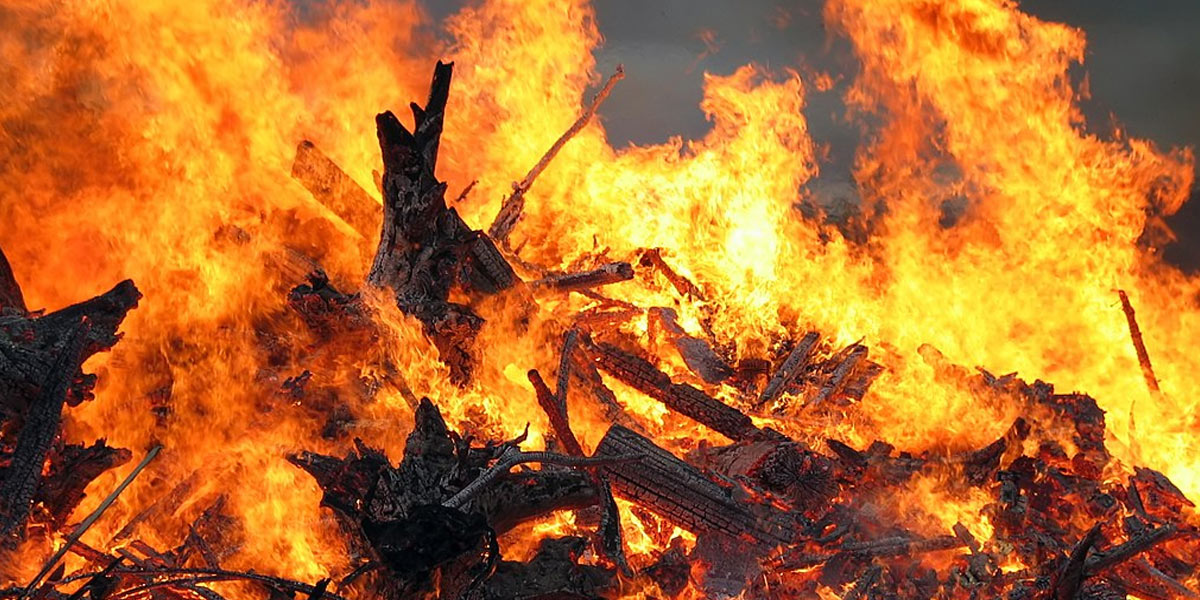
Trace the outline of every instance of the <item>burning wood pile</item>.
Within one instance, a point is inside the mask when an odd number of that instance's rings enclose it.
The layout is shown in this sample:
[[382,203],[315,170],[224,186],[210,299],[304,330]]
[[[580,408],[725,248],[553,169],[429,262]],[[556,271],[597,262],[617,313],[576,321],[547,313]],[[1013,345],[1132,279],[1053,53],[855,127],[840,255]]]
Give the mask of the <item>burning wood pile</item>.
[[[570,130],[515,189],[488,233],[471,229],[445,200],[446,186],[434,176],[451,78],[451,65],[438,63],[426,105],[412,105],[414,127],[408,130],[390,111],[376,118],[383,161],[383,211],[311,143],[300,145],[293,174],[331,211],[367,240],[382,217],[382,230],[363,294],[342,292],[319,270],[285,299],[319,345],[373,345],[382,334],[370,295],[385,292],[404,315],[417,320],[456,383],[469,383],[479,356],[480,306],[503,302],[519,326],[547,294],[578,293],[595,301],[583,313],[564,315],[553,333],[529,331],[561,345],[551,383],[536,369],[526,374],[550,428],[545,448],[529,448],[526,434],[507,441],[481,439],[449,427],[438,407],[385,367],[384,383],[400,391],[416,411],[402,456],[390,456],[358,440],[345,457],[302,451],[288,457],[324,490],[322,504],[338,521],[355,568],[337,579],[305,583],[223,565],[239,543],[239,529],[218,501],[203,511],[173,548],[155,548],[135,535],[139,525],[181,502],[197,482],[186,479],[127,523],[105,548],[90,547],[79,539],[159,450],[155,448],[91,516],[71,528],[68,520],[93,478],[132,459],[128,449],[64,444],[60,427],[63,408],[90,400],[96,377],[80,372],[86,358],[117,344],[119,325],[141,296],[129,280],[91,300],[47,314],[29,311],[7,263],[0,254],[0,452],[0,534],[10,547],[27,538],[69,534],[27,584],[0,591],[3,598],[196,598],[214,600],[230,594],[338,599],[355,597],[512,599],[599,598],[641,593],[646,597],[787,598],[833,594],[852,600],[872,598],[1147,599],[1195,598],[1200,541],[1192,504],[1163,474],[1145,467],[1121,475],[1105,446],[1105,414],[1090,396],[1058,393],[1050,384],[958,368],[929,346],[921,354],[941,377],[984,401],[1019,405],[1021,416],[991,445],[966,453],[911,455],[881,440],[860,449],[831,437],[819,445],[792,438],[769,426],[772,421],[831,414],[861,400],[883,369],[861,343],[835,348],[817,332],[802,332],[759,357],[736,359],[707,332],[689,332],[671,307],[644,307],[604,296],[601,287],[643,274],[663,277],[684,301],[703,293],[658,250],[648,248],[632,259],[560,273],[520,260],[506,239],[521,218],[524,193],[571,134]],[[905,521],[904,490],[929,479],[959,495],[983,498],[986,531],[958,523],[939,532]],[[627,386],[702,427],[722,443],[702,441],[682,456],[665,447],[618,403],[612,384]],[[570,535],[542,535],[528,560],[512,560],[504,541],[553,513],[573,513]],[[588,453],[567,405],[570,392],[589,401],[608,419],[608,429]],[[328,437],[344,437],[355,416],[335,401],[326,410]],[[308,370],[285,381],[279,393],[297,399],[320,395]],[[623,519],[641,522],[654,550],[631,554]],[[685,382],[661,370],[660,352],[677,352],[692,375]],[[644,317],[648,346],[615,325]],[[1127,299],[1128,320],[1150,381],[1155,381]],[[615,76],[573,129],[582,127],[615,80]],[[68,553],[83,559],[83,567],[68,572],[62,559]]]

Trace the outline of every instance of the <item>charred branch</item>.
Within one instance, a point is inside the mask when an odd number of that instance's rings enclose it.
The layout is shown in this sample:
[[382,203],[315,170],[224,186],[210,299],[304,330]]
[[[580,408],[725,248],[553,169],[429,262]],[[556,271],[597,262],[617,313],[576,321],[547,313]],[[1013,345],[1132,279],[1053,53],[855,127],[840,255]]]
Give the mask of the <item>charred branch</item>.
[[769,504],[756,504],[747,497],[738,497],[735,488],[722,487],[696,468],[659,447],[650,440],[620,425],[613,425],[596,448],[596,455],[615,457],[634,455],[645,457],[636,462],[622,462],[604,466],[601,470],[609,477],[617,494],[668,519],[692,532],[719,532],[735,537],[747,536],[761,544],[772,546],[787,543],[792,537],[791,526],[786,515]]

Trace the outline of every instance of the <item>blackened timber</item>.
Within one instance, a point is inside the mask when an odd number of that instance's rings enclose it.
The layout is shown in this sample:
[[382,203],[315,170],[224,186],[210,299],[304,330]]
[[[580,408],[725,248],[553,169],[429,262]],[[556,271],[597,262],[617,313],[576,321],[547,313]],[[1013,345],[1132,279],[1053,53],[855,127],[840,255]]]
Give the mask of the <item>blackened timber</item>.
[[850,375],[867,355],[867,347],[855,344],[842,361],[838,363],[829,377],[809,404],[809,406],[817,406],[836,395],[842,389]]
[[534,388],[538,403],[549,419],[553,433],[569,455],[580,456],[584,455],[582,448],[570,428],[565,407],[560,405],[558,400],[550,390],[537,370],[530,370],[527,377]]
[[373,239],[375,228],[380,221],[382,210],[379,204],[335,163],[310,141],[304,140],[298,145],[291,173],[292,177],[302,184],[320,204],[335,214],[351,228],[366,240]]
[[719,532],[735,537],[747,536],[761,544],[772,546],[788,543],[793,535],[787,515],[770,505],[759,505],[735,498],[733,490],[719,485],[699,470],[656,445],[649,439],[619,425],[613,425],[597,446],[595,456],[617,456],[638,455],[643,458],[635,462],[614,463],[599,467],[612,483],[617,494],[638,505],[653,511],[694,533]]
[[28,312],[21,289],[5,256],[2,249],[0,249],[0,311],[11,309],[23,314]]
[[573,327],[564,334],[564,340],[560,355],[555,392],[555,397],[561,410],[565,415],[567,410],[567,393],[570,379],[572,355],[579,340],[580,332],[578,328]]
[[592,353],[598,366],[623,382],[662,402],[674,411],[690,418],[736,441],[749,438],[761,432],[747,415],[709,396],[702,391],[689,385],[673,383],[670,378],[647,361],[607,343],[596,343]]
[[632,279],[634,275],[631,264],[624,262],[617,262],[607,264],[592,270],[582,272],[550,275],[542,279],[532,282],[531,286],[537,289],[546,289],[560,291],[576,291],[619,282]]
[[757,408],[762,408],[778,399],[788,387],[796,380],[807,364],[809,357],[819,341],[819,334],[815,332],[809,332],[795,345],[784,361],[776,371],[762,392],[757,402]]
[[439,62],[435,68],[429,99],[424,107],[413,104],[414,128],[410,133],[390,111],[378,115],[375,121],[385,170],[382,177],[383,219],[378,248],[366,281],[371,287],[391,289],[401,311],[422,321],[424,332],[439,350],[440,357],[450,368],[452,380],[464,385],[470,378],[474,362],[474,342],[484,320],[469,306],[448,301],[453,288],[461,287],[468,293],[492,294],[517,284],[518,278],[489,239],[480,232],[471,230],[453,208],[447,208],[445,197],[446,185],[435,177],[436,162],[453,65]]
[[54,364],[42,386],[42,395],[27,415],[3,483],[0,487],[0,541],[10,543],[22,532],[29,514],[49,451],[60,430],[62,410],[72,383],[85,354],[85,347],[91,326],[87,319],[82,319],[60,349]]
[[1077,596],[1084,577],[1087,555],[1098,539],[1101,532],[1100,525],[1098,524],[1091,528],[1073,548],[1066,562],[1058,573],[1056,583],[1054,587],[1054,600],[1074,600]]

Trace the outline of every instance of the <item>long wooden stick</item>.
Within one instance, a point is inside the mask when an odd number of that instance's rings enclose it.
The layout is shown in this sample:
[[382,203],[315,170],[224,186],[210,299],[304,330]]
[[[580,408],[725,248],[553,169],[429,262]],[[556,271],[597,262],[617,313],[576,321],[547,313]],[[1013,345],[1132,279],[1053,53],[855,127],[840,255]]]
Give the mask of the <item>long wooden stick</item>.
[[1157,399],[1161,394],[1160,388],[1144,343],[1142,334],[1136,320],[1134,309],[1125,291],[1117,290],[1127,322],[1141,369],[1152,396]]
[[618,65],[616,70],[573,125],[557,140],[521,181],[513,183],[513,192],[504,202],[487,233],[500,246],[507,247],[507,238],[521,217],[524,204],[524,195],[532,186],[536,179],[568,141],[584,128],[593,117],[601,103],[606,99],[616,82],[624,77],[623,65]]
[[20,597],[21,600],[28,598],[42,580],[56,565],[67,552],[110,507],[125,490],[162,450],[162,446],[155,446],[146,456],[122,482],[119,486],[110,493],[92,513],[80,523],[67,539],[63,546],[55,553],[23,591]]

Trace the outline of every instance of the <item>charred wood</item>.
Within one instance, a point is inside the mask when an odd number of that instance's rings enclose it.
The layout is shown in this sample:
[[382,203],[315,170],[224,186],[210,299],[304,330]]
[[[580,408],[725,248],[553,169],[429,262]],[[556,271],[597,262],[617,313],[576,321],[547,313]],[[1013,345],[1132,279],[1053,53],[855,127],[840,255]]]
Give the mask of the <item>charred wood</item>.
[[25,303],[23,294],[9,263],[1,248],[0,251],[0,315],[6,310],[22,315],[28,312]]
[[633,271],[630,263],[620,262],[606,264],[593,270],[575,273],[553,274],[529,283],[533,288],[558,291],[577,291],[633,279]]
[[620,425],[613,425],[597,447],[596,456],[640,455],[646,457],[637,462],[608,465],[601,468],[612,482],[616,493],[635,503],[651,510],[693,532],[720,532],[734,537],[747,536],[768,547],[788,542],[792,535],[790,522],[785,514],[768,504],[756,505],[747,497],[735,497],[735,489],[722,487],[699,470],[656,445],[648,439]]
[[87,318],[81,317],[73,332],[65,339],[56,359],[41,387],[41,397],[32,407],[27,415],[3,483],[0,487],[0,538],[6,544],[10,544],[21,535],[29,515],[49,452],[60,428],[62,411],[75,375],[85,356],[85,349],[92,325]]
[[770,380],[760,395],[755,408],[760,409],[774,403],[799,376],[806,365],[819,339],[819,335],[815,332],[809,332],[795,345],[784,361],[772,376]]
[[664,373],[645,360],[607,343],[593,344],[590,351],[597,365],[616,378],[666,405],[674,411],[701,423],[735,441],[751,438],[762,433],[748,416],[733,408],[709,396],[700,390],[687,384],[676,384]]

